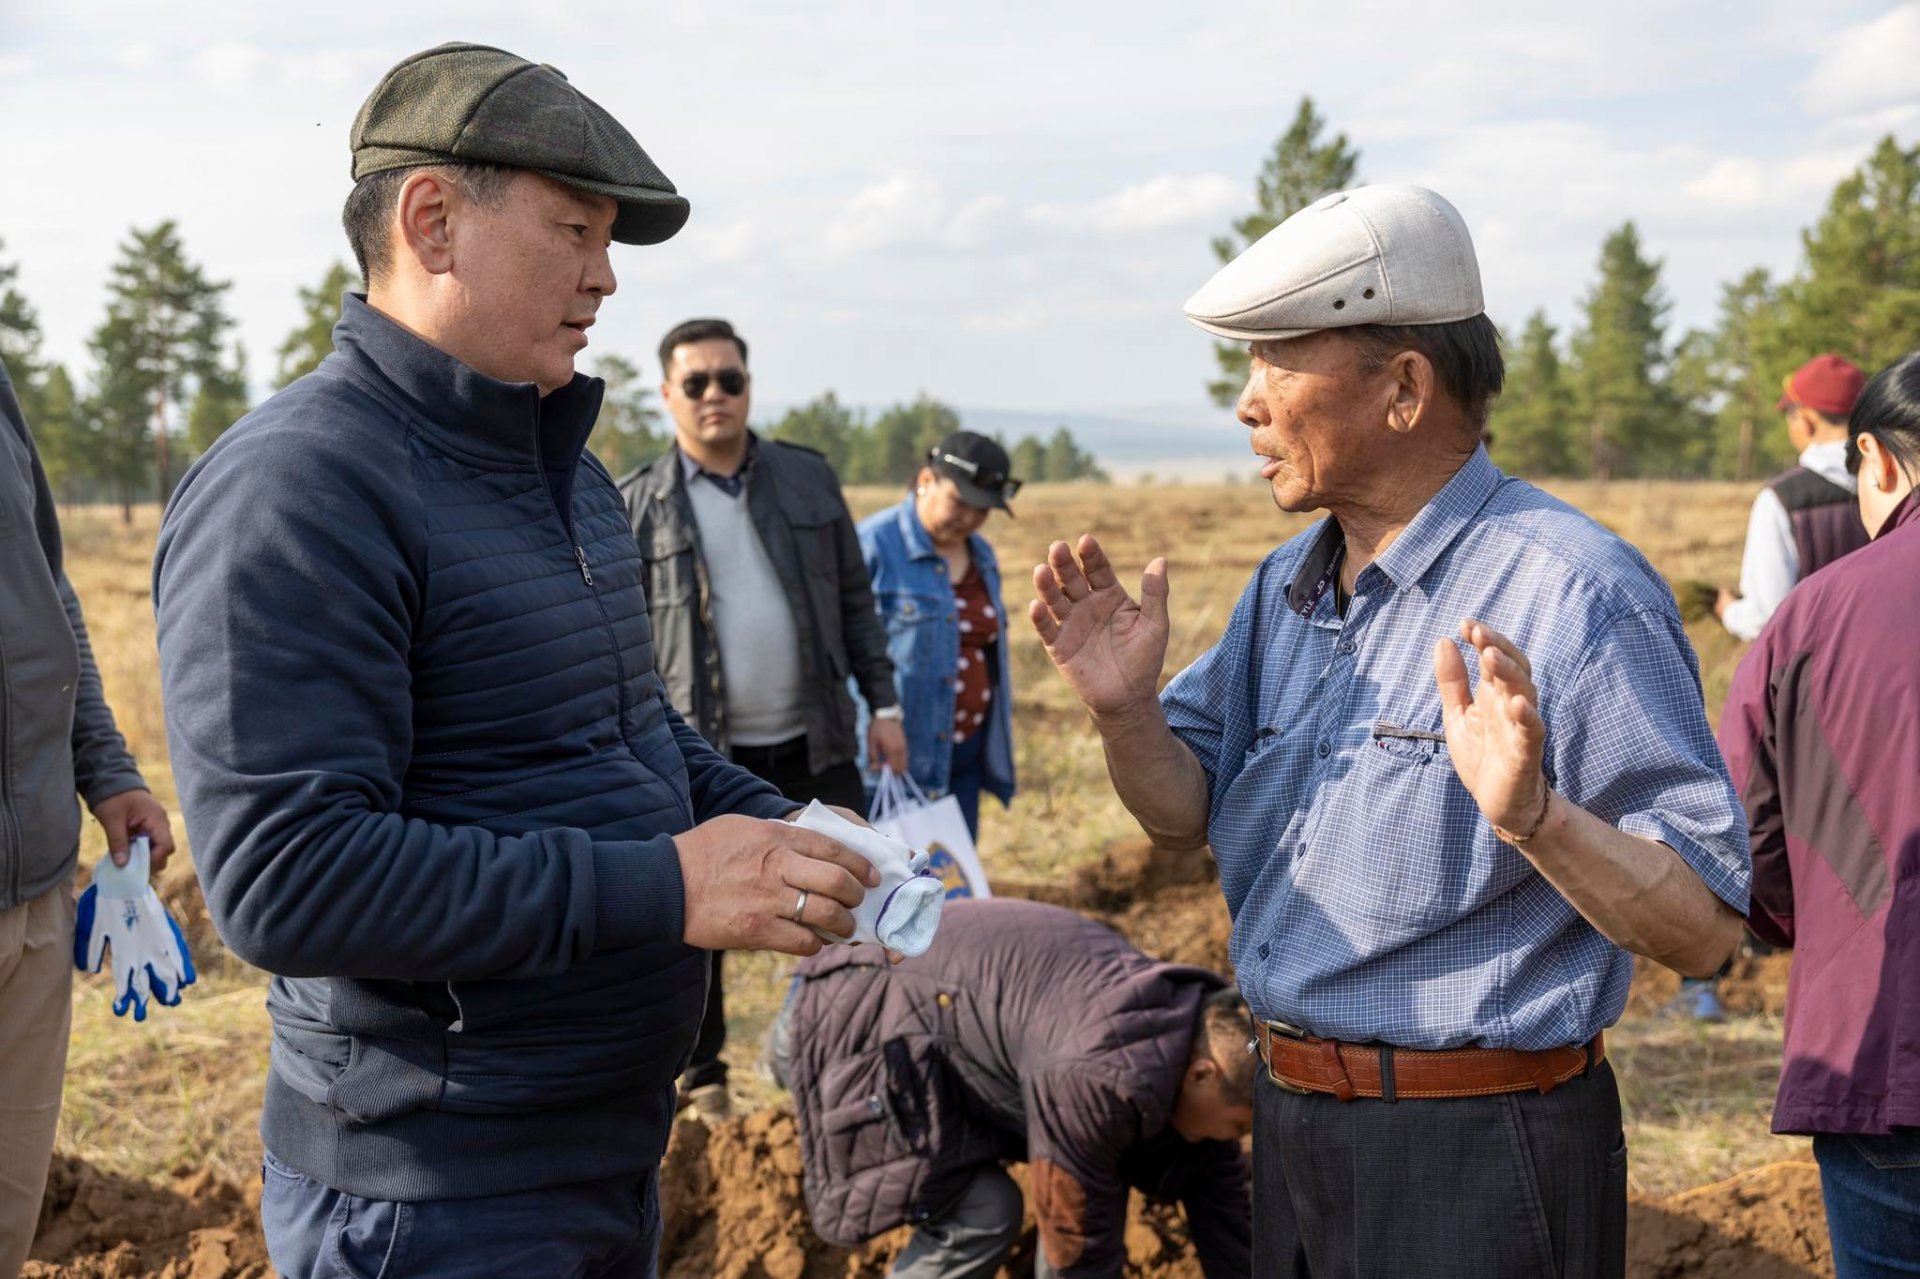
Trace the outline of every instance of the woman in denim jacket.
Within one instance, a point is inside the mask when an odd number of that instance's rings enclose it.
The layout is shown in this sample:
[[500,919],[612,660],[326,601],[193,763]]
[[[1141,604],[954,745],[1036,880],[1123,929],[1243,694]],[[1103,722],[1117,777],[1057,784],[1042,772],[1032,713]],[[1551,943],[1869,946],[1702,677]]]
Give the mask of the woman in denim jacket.
[[[912,778],[931,796],[955,795],[971,832],[977,836],[979,799],[983,790],[1009,803],[1014,791],[1011,690],[1004,607],[997,561],[979,530],[993,509],[1006,510],[1021,481],[1010,478],[1007,452],[989,438],[963,430],[950,435],[931,451],[907,499],[860,522],[858,532],[878,611],[884,621],[908,743]],[[860,732],[871,710],[862,704]],[[867,773],[869,789],[877,782],[877,774]]]

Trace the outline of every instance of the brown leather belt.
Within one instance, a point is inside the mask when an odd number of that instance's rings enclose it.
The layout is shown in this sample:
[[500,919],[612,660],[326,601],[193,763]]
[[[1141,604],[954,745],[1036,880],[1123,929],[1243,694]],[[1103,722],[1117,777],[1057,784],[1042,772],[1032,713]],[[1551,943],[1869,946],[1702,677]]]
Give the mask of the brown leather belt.
[[1281,1023],[1259,1023],[1256,1041],[1272,1083],[1291,1092],[1330,1094],[1345,1102],[1360,1097],[1390,1100],[1477,1097],[1531,1090],[1544,1094],[1605,1060],[1604,1035],[1596,1035],[1590,1044],[1535,1051],[1475,1048],[1440,1051],[1424,1051],[1347,1043],[1313,1037]]

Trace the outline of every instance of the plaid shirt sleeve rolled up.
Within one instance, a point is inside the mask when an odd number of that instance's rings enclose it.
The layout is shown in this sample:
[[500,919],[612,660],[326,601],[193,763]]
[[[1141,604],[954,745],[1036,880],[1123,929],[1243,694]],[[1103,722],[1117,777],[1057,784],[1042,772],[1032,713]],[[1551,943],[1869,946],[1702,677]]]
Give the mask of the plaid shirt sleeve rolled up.
[[1537,1049],[1584,1042],[1619,1017],[1628,995],[1632,958],[1595,931],[1519,852],[1499,841],[1450,766],[1432,660],[1433,646],[1471,616],[1503,631],[1530,656],[1548,734],[1545,771],[1558,792],[1622,830],[1668,843],[1721,899],[1744,915],[1750,876],[1745,817],[1705,718],[1700,676],[1669,588],[1635,549],[1571,507],[1500,471],[1478,451],[1387,550],[1360,574],[1344,618],[1330,588],[1343,539],[1330,519],[1273,552],[1256,573],[1216,646],[1170,683],[1162,698],[1171,728],[1196,754],[1209,780],[1209,834],[1233,922],[1232,959],[1255,1015],[1333,1038],[1432,1050],[1467,1045]]

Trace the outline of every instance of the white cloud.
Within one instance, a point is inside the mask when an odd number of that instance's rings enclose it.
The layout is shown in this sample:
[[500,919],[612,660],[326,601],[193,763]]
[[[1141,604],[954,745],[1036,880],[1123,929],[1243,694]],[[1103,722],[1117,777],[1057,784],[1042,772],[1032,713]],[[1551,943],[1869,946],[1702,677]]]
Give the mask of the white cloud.
[[120,46],[114,53],[114,60],[117,65],[128,70],[140,70],[152,65],[156,57],[156,50],[153,44],[145,42],[137,42]]
[[218,92],[228,94],[242,93],[250,87],[266,59],[266,55],[257,47],[237,41],[220,41],[205,48],[192,58],[193,68],[207,84]]
[[29,56],[16,54],[0,54],[0,78],[24,77],[34,69],[35,63]]
[[1155,231],[1198,223],[1213,223],[1246,209],[1252,198],[1245,185],[1215,173],[1191,176],[1163,175],[1124,188],[1086,204],[1051,204],[1034,207],[1028,216],[1038,224],[1103,234]]
[[1920,81],[1920,1],[1900,5],[1873,20],[1846,28],[1833,37],[1818,59],[1804,87],[1803,97],[1808,108],[1818,113],[1834,115],[1914,102]]
[[1824,193],[1859,164],[1861,158],[1856,148],[1843,151],[1829,151],[1764,161],[1748,157],[1725,157],[1712,163],[1705,171],[1685,184],[1683,194],[1702,205],[1753,210],[1783,201],[1801,202]]
[[947,201],[938,183],[924,174],[900,173],[864,188],[847,201],[825,231],[826,246],[835,253],[849,253],[937,241],[945,228]]
[[736,263],[748,257],[764,241],[754,223],[746,218],[716,225],[691,225],[678,237],[695,256],[703,261],[717,263]]

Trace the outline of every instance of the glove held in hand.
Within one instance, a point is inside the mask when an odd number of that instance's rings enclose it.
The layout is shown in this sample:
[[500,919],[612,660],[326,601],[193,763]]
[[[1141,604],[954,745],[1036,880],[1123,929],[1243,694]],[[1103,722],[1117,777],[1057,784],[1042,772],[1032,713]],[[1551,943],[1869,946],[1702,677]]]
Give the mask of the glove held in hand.
[[128,863],[123,869],[105,857],[94,869],[92,882],[78,900],[73,960],[82,971],[98,972],[110,947],[116,993],[114,1013],[123,1017],[131,1006],[136,1021],[145,1021],[149,997],[168,1007],[179,1004],[181,988],[193,984],[197,976],[183,934],[161,904],[149,881],[150,853],[148,838],[140,835],[131,841]]
[[848,940],[877,944],[909,957],[923,953],[934,939],[945,898],[945,884],[929,871],[929,854],[913,850],[891,837],[846,819],[815,800],[794,823],[822,834],[865,856],[880,874],[882,883],[866,891],[863,903],[852,911],[857,929]]

